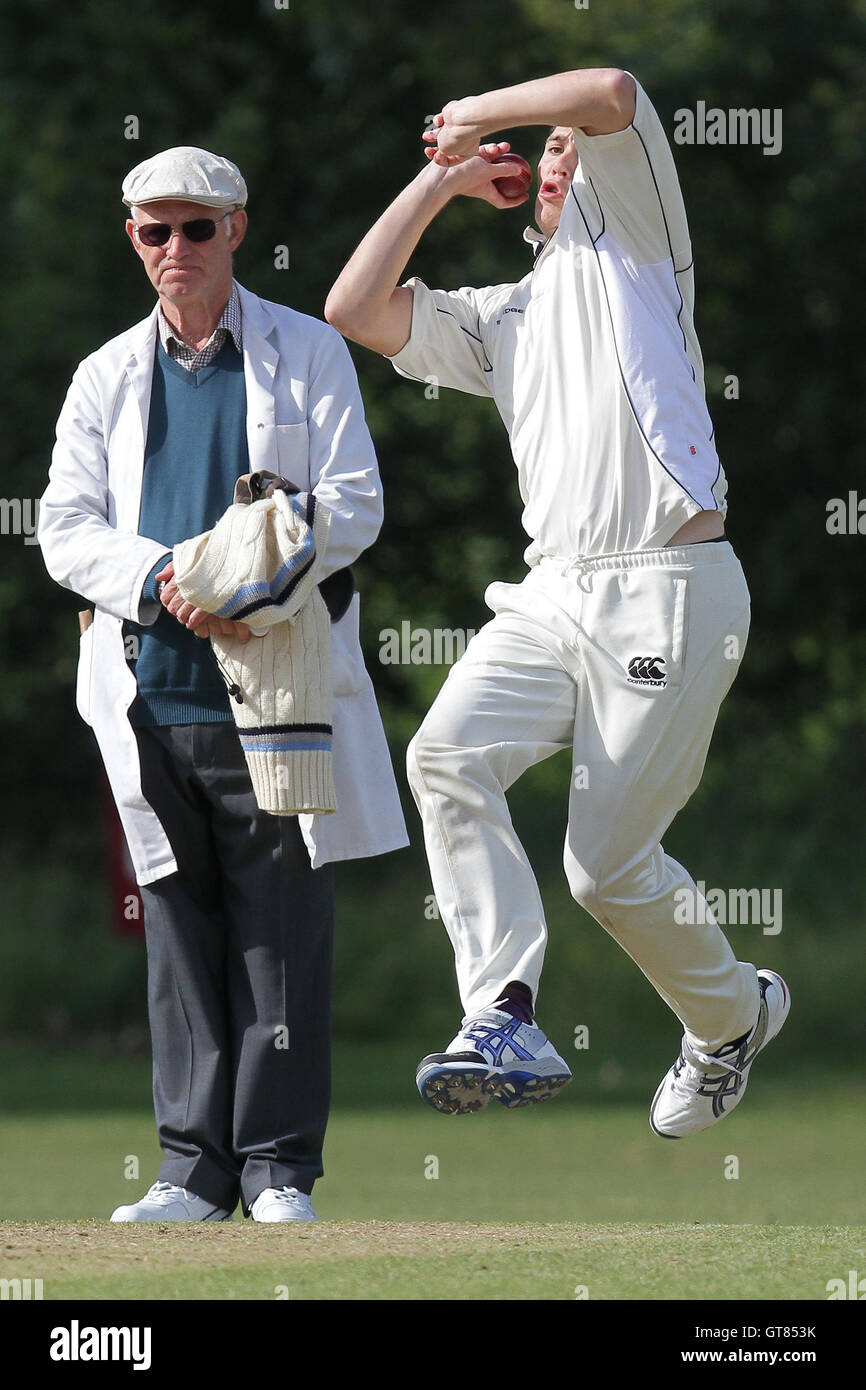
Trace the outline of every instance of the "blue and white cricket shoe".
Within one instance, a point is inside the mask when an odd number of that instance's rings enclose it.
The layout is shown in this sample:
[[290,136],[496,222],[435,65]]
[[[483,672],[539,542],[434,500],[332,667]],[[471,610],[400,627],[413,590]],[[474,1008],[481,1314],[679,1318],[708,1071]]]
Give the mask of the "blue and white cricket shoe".
[[757,1055],[781,1030],[790,1009],[790,993],[784,980],[772,970],[762,969],[757,972],[761,998],[758,1019],[751,1032],[741,1040],[727,1045],[712,1054],[704,1054],[693,1050],[683,1036],[680,1055],[659,1085],[650,1109],[650,1126],[659,1137],[678,1139],[702,1131],[726,1117],[741,1100],[747,1085],[750,1068]]
[[489,1007],[472,1018],[466,1019],[445,1052],[426,1056],[418,1065],[416,1083],[422,1098],[435,1109],[446,1114],[465,1114],[482,1109],[493,1099],[510,1109],[550,1099],[572,1079],[572,1072],[539,1027],[519,1021],[509,1013]]

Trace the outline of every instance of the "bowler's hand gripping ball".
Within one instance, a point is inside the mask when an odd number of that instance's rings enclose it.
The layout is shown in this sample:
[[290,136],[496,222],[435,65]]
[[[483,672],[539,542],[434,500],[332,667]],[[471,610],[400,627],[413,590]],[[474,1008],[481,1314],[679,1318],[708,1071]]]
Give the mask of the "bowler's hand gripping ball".
[[532,168],[525,158],[512,153],[496,157],[493,163],[508,162],[519,165],[521,171],[519,175],[511,175],[493,180],[494,185],[502,196],[510,200],[522,200],[528,191],[532,178]]

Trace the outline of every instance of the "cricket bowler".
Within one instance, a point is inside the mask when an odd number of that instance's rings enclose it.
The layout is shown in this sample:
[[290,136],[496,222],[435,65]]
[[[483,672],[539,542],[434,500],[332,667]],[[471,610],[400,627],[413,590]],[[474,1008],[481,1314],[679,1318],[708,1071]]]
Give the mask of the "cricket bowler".
[[[473,1112],[496,1100],[509,1108],[544,1101],[566,1086],[572,1073],[534,1018],[547,934],[539,888],[508,814],[507,790],[528,767],[568,746],[574,753],[564,865],[572,895],[632,958],[683,1025],[681,1050],[650,1104],[650,1124],[658,1136],[682,1139],[729,1115],[744,1094],[753,1059],[779,1032],[789,1011],[789,990],[777,972],[738,961],[688,872],[662,849],[661,837],[699,784],[717,715],[742,659],[749,627],[749,594],[740,564],[725,534],[726,485],[705,400],[702,359],[693,323],[693,261],[686,215],[671,151],[658,116],[639,82],[625,70],[595,69],[563,73],[447,103],[423,134],[428,162],[368,233],[332,288],[324,313],[346,336],[390,358],[401,376],[492,398],[508,431],[530,540],[522,583],[491,583],[484,596],[494,615],[453,668],[408,751],[408,775],[421,816],[435,897],[453,947],[464,1019],[451,1044],[421,1061],[416,1080],[423,1098],[446,1115]],[[508,142],[483,142],[497,131],[544,126],[534,226],[524,232],[535,262],[519,283],[443,291],[401,275],[426,227],[457,196],[478,198],[503,211],[529,198]]]

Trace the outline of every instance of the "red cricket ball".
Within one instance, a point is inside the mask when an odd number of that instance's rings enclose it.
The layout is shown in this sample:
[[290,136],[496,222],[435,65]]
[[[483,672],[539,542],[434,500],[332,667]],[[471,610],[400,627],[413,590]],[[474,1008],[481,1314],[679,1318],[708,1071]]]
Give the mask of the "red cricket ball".
[[516,200],[523,199],[529,188],[533,175],[532,168],[527,160],[515,153],[498,156],[492,163],[509,162],[517,164],[521,167],[521,173],[517,175],[511,175],[494,180],[494,185],[504,198]]

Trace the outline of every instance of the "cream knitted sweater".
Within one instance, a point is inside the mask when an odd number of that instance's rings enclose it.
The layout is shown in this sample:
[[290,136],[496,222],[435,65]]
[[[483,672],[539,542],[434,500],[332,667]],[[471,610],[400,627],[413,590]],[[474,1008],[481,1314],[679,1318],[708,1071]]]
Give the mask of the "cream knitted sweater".
[[260,808],[277,815],[332,812],[337,807],[332,770],[332,733],[329,614],[317,586],[317,572],[330,521],[330,512],[317,507],[313,494],[292,494],[271,474],[246,474],[237,481],[233,502],[212,530],[178,544],[173,553],[175,580],[182,598],[210,613],[246,623],[255,635],[244,645],[235,637],[211,637],[214,652],[229,681],[240,739]]

